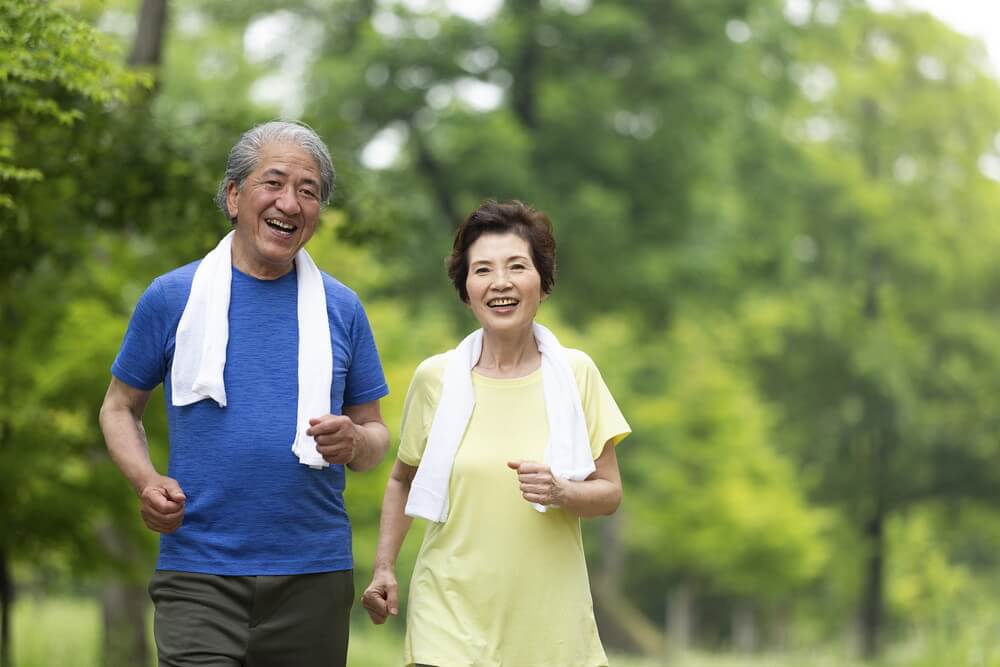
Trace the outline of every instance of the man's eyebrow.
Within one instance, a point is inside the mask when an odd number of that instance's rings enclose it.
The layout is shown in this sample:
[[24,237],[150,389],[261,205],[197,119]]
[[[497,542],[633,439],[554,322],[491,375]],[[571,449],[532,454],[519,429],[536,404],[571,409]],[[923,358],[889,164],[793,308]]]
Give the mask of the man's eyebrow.
[[[289,175],[284,171],[276,167],[271,167],[261,173],[261,177],[275,176],[286,177]],[[302,182],[316,187],[319,187],[319,182],[313,178],[307,177],[302,180]]]

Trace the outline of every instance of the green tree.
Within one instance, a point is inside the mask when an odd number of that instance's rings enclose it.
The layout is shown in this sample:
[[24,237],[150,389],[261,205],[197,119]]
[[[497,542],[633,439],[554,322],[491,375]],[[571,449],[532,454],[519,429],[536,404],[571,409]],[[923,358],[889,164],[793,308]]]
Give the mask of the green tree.
[[[109,44],[96,30],[49,4],[12,0],[0,4],[0,180],[4,184],[0,197],[0,317],[3,323],[0,335],[0,469],[0,510],[6,527],[0,537],[0,599],[1,606],[0,663],[10,663],[10,606],[14,596],[9,567],[12,558],[27,557],[45,544],[83,543],[74,497],[79,497],[79,487],[72,474],[38,475],[59,458],[61,447],[38,455],[38,442],[52,442],[38,411],[24,405],[36,378],[29,342],[47,338],[46,317],[54,312],[53,299],[31,300],[40,297],[33,288],[35,273],[57,271],[83,238],[79,230],[37,204],[55,199],[73,186],[66,176],[87,121],[123,104],[142,81],[117,64]],[[45,434],[40,440],[29,437],[29,432]]]
[[756,237],[759,261],[745,266],[755,288],[740,304],[762,392],[782,406],[779,434],[803,466],[819,472],[815,498],[842,511],[864,543],[857,562],[863,574],[858,600],[862,652],[871,658],[879,651],[884,623],[887,520],[913,504],[965,496],[993,497],[997,479],[988,462],[997,455],[995,443],[985,432],[996,424],[980,397],[996,395],[1000,346],[984,333],[998,324],[991,303],[999,278],[992,262],[1000,237],[988,218],[997,205],[998,187],[979,167],[995,147],[1000,86],[984,69],[981,51],[925,14],[876,14],[863,3],[842,3],[837,18],[805,22],[798,58],[788,73],[803,91],[798,103],[772,119],[776,129],[797,138],[796,171],[740,170],[750,177],[748,216],[763,222],[745,228]]

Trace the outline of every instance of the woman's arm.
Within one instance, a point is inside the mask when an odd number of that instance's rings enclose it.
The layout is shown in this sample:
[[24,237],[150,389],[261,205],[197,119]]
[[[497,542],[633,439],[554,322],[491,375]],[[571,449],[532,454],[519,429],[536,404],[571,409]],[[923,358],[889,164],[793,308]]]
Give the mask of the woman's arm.
[[582,481],[573,481],[555,477],[547,464],[530,461],[509,461],[508,466],[517,472],[521,493],[526,501],[547,506],[559,506],[581,517],[591,517],[614,514],[620,504],[622,496],[622,485],[614,445],[609,441],[605,445],[601,454],[595,461],[595,471]]
[[383,500],[380,520],[378,541],[373,569],[373,579],[362,595],[362,603],[374,624],[385,623],[389,615],[398,615],[398,588],[395,572],[395,565],[401,546],[413,520],[404,513],[411,483],[418,468],[403,463],[397,459],[390,474]]

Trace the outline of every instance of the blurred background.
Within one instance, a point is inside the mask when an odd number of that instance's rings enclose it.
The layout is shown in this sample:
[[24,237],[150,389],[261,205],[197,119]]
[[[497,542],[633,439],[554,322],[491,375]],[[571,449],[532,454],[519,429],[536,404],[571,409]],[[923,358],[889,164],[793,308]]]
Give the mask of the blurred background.
[[[411,372],[422,358],[453,346],[475,323],[446,280],[443,263],[455,225],[483,198],[519,198],[549,213],[559,241],[559,278],[538,318],[595,359],[635,432],[619,449],[626,499],[615,517],[584,522],[595,607],[613,665],[733,667],[768,665],[992,666],[1000,660],[1000,85],[985,42],[962,34],[1000,25],[997,2],[827,0],[0,0],[0,665],[152,666],[147,584],[158,546],[138,517],[136,499],[106,454],[96,416],[131,309],[151,278],[203,255],[228,228],[211,201],[229,148],[248,126],[277,117],[305,119],[329,142],[338,172],[337,192],[309,249],[320,266],[361,293],[392,385],[383,412],[395,432]],[[359,591],[367,584],[390,455],[378,470],[348,477]],[[357,606],[350,664],[371,667],[400,664],[402,622],[375,629]],[[156,462],[166,466],[164,401],[158,390],[144,419]],[[406,583],[423,529],[417,524],[404,548],[399,575]]]

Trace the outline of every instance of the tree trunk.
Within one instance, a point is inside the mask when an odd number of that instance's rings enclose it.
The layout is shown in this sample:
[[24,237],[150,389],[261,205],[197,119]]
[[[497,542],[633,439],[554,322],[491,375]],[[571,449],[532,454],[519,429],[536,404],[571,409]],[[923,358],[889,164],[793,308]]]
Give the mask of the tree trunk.
[[771,622],[767,649],[779,652],[784,652],[788,650],[788,629],[790,624],[790,620],[793,616],[791,603],[782,600],[775,609],[772,622]]
[[517,117],[526,128],[533,130],[538,128],[537,100],[538,72],[543,54],[538,39],[537,31],[540,23],[538,0],[522,0],[516,3],[511,3],[511,11],[518,16],[521,27],[520,43],[518,44],[515,59],[511,92],[511,106]]
[[601,583],[591,585],[594,596],[594,611],[601,637],[605,645],[610,645],[635,651],[637,646],[628,633],[622,629],[620,620],[609,606],[608,595],[604,595],[604,590],[618,592],[623,590],[622,578],[624,555],[620,539],[621,523],[621,512],[609,516],[596,521],[599,530],[600,556],[598,566],[594,571],[593,581]]
[[601,552],[600,566],[592,578],[592,588],[594,608],[602,638],[606,642],[623,648],[629,652],[643,654],[650,657],[659,657],[665,640],[659,630],[622,592],[625,555],[620,536],[624,513],[620,511],[599,521]]
[[693,585],[688,580],[682,580],[673,590],[668,593],[666,603],[667,609],[666,618],[667,654],[675,657],[680,656],[690,649],[695,628],[694,611],[695,594]]
[[[149,604],[145,585],[125,576],[106,581],[100,596],[103,621],[102,667],[144,667],[151,664],[151,657],[147,640],[147,628],[146,621]],[[112,559],[123,564],[134,563],[141,558],[135,546],[108,520],[97,528],[98,541]]]
[[442,167],[432,153],[420,129],[411,120],[409,124],[409,132],[417,152],[417,161],[421,171],[428,181],[435,199],[445,219],[452,230],[457,229],[464,218],[457,209],[447,175]]
[[884,566],[884,516],[879,507],[868,522],[865,528],[865,536],[868,549],[865,571],[864,590],[860,622],[861,650],[862,658],[873,659],[877,657],[880,649],[880,638],[883,610]]
[[146,633],[146,616],[148,600],[144,585],[130,582],[107,582],[101,593],[101,600],[104,632],[102,651],[102,664],[106,667],[143,667],[152,663]]
[[740,600],[735,603],[732,609],[732,621],[733,645],[736,651],[743,653],[753,653],[757,647],[757,632],[756,615],[752,603],[745,600]]
[[647,618],[621,591],[616,589],[599,574],[592,579],[592,589],[596,609],[606,624],[613,624],[614,630],[624,641],[629,651],[642,654],[648,657],[657,657],[661,655],[664,644],[664,638],[658,627]]
[[601,572],[607,581],[618,590],[622,590],[622,574],[624,570],[625,555],[621,540],[622,518],[621,511],[600,520],[601,564]]
[[5,551],[0,550],[0,667],[12,667],[11,657],[12,653],[11,646],[11,622],[13,599],[13,583]]
[[131,53],[128,59],[128,65],[136,67],[156,67],[160,65],[162,57],[162,46],[166,30],[167,18],[167,0],[143,0],[139,15],[136,34]]

